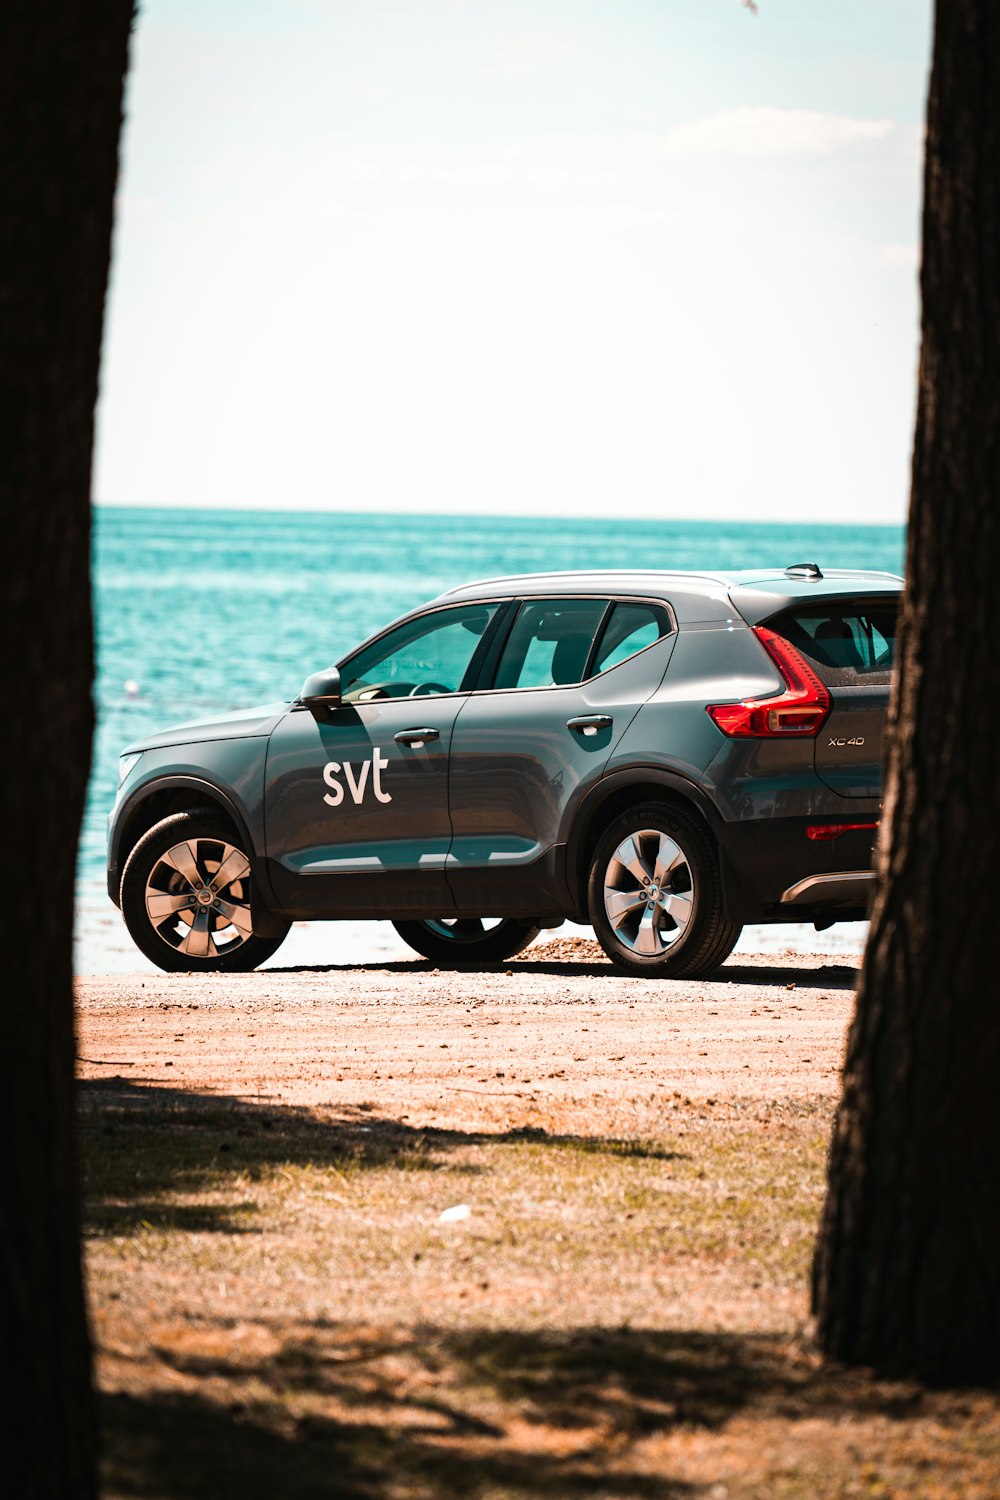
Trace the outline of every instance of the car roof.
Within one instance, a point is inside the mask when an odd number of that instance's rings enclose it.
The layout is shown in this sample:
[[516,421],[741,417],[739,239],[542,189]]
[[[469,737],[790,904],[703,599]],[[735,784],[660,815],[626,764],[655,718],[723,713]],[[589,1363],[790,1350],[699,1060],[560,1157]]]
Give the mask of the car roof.
[[841,597],[876,595],[897,596],[903,585],[902,577],[890,573],[864,570],[832,569],[824,571],[811,564],[798,564],[787,568],[723,570],[708,572],[689,572],[658,570],[602,570],[546,572],[485,579],[454,588],[440,596],[441,601],[455,602],[499,598],[591,594],[662,599],[671,605],[680,624],[728,619],[734,607],[751,625],[795,604]]

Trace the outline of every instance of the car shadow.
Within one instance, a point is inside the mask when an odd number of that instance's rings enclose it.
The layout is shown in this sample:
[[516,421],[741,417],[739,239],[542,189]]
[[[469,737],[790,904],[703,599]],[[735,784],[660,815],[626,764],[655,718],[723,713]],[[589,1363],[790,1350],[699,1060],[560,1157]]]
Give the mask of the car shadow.
[[[426,960],[394,960],[378,962],[317,964],[270,968],[264,972],[276,975],[340,973],[385,973],[405,975],[434,974],[476,974],[545,975],[562,978],[573,977],[617,983],[630,983],[632,977],[616,971],[609,961],[537,960],[515,958],[501,964],[455,965],[443,968]],[[725,965],[707,979],[662,979],[654,982],[668,988],[682,988],[691,984],[719,986],[734,985],[793,985],[797,988],[854,989],[861,968],[853,964],[832,962],[816,966],[803,966],[792,959],[788,964],[744,965],[737,962]]]
[[797,988],[834,989],[853,990],[860,974],[860,966],[847,963],[827,963],[814,967],[798,966],[793,962],[785,966],[776,964],[762,965],[740,965],[736,963],[722,967],[708,982],[712,984],[765,985],[793,985]]

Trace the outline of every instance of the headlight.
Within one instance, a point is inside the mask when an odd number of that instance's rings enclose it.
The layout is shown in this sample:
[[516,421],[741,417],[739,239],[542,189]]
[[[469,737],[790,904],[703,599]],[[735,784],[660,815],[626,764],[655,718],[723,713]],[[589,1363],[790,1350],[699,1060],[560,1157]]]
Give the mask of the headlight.
[[118,763],[118,785],[120,788],[133,768],[141,758],[142,752],[120,755]]

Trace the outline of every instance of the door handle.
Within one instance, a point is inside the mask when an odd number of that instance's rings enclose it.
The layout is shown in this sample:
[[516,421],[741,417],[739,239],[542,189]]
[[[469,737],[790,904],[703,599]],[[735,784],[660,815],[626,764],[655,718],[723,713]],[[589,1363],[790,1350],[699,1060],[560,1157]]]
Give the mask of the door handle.
[[609,728],[613,722],[613,717],[604,713],[571,717],[567,722],[567,727],[576,731],[585,736],[593,736],[603,729]]
[[402,730],[394,734],[394,742],[418,748],[426,742],[439,739],[440,733],[438,729],[433,727],[422,727]]

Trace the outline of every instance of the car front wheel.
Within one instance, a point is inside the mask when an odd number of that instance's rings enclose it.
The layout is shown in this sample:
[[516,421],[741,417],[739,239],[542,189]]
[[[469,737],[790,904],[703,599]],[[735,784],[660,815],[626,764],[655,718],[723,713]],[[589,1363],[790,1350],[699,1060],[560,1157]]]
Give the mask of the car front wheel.
[[520,952],[534,940],[540,929],[526,921],[512,919],[455,917],[414,921],[393,922],[394,928],[406,943],[426,958],[442,967],[456,967],[500,962]]
[[690,978],[709,975],[724,962],[740,937],[741,927],[725,917],[717,853],[708,831],[692,816],[669,804],[648,803],[629,810],[610,825],[598,842],[592,862],[588,888],[588,907],[597,938],[616,967],[625,972],[653,977]]
[[171,815],[154,826],[137,843],[126,862],[121,883],[121,910],[130,934],[140,950],[160,968],[167,971],[224,972],[252,970],[275,952],[289,929],[267,939],[254,934],[251,910],[251,862],[240,835],[220,816],[209,811],[195,810]]

